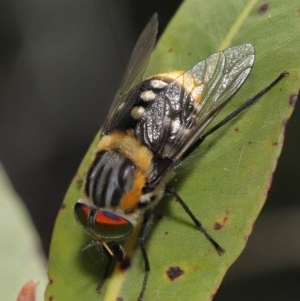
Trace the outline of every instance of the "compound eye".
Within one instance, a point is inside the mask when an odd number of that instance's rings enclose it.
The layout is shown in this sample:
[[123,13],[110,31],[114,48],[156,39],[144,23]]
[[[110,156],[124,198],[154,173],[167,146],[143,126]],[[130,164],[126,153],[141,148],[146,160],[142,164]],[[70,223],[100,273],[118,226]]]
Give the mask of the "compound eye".
[[122,240],[129,236],[133,231],[134,227],[131,222],[124,217],[114,213],[110,211],[104,210],[85,203],[80,200],[75,203],[74,209],[74,214],[77,219],[93,238],[98,239],[104,241],[113,241]]
[[134,228],[131,222],[122,216],[121,216],[110,211],[98,209],[95,214],[94,225],[94,231],[97,236],[102,239],[107,241],[114,240],[122,240],[129,236],[133,231]]
[[74,214],[77,219],[82,225],[86,230],[90,230],[91,226],[91,225],[89,222],[89,218],[90,214],[92,211],[93,207],[89,205],[84,203],[80,200],[78,201],[77,201],[74,207]]

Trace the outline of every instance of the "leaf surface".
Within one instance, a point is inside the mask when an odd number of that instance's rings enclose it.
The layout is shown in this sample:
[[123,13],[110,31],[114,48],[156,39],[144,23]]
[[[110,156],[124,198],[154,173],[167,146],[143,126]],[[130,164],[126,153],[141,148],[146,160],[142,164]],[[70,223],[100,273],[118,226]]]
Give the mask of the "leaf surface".
[[[200,232],[196,230],[189,218],[176,202],[165,197],[158,211],[162,218],[157,220],[147,241],[147,250],[151,266],[151,270],[144,300],[187,300],[204,301],[212,299],[226,272],[245,247],[253,225],[264,203],[283,143],[286,123],[292,112],[300,85],[300,61],[299,57],[300,39],[299,4],[294,0],[286,2],[275,0],[263,7],[261,1],[222,1],[186,0],[175,15],[159,42],[152,56],[147,75],[179,69],[185,70],[214,52],[240,43],[252,43],[256,50],[256,58],[253,70],[246,82],[225,109],[219,114],[218,120],[265,87],[283,71],[288,69],[289,75],[273,89],[261,98],[257,104],[233,120],[205,141],[192,157],[184,173],[179,174],[175,186],[177,191],[211,234],[227,251],[221,258]],[[105,283],[102,291],[99,295],[95,290],[104,263],[92,252],[79,253],[89,239],[73,217],[73,207],[80,194],[80,183],[89,163],[97,137],[81,165],[67,193],[62,207],[57,218],[51,246],[49,262],[49,276],[51,280],[46,292],[46,300],[86,300],[93,301],[136,300],[142,285],[144,269],[141,253],[136,249],[134,237],[126,243],[129,254],[131,266],[125,271],[117,267]]]

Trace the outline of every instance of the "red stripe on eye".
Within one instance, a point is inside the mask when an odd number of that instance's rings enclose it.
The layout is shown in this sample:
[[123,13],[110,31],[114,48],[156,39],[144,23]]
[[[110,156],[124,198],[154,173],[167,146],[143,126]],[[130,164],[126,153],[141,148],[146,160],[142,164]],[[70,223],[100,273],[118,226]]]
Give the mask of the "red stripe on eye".
[[99,224],[116,225],[124,225],[129,224],[128,220],[118,215],[108,211],[98,211],[95,216],[95,223]]
[[84,213],[87,217],[90,211],[90,206],[89,206],[85,204],[81,204],[81,209],[83,213]]

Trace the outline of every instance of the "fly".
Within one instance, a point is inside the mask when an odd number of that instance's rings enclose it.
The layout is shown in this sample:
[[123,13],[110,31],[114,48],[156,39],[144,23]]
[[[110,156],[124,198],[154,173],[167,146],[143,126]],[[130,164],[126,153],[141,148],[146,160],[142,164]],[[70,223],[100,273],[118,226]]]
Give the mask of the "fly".
[[[199,62],[187,71],[173,71],[155,75],[143,81],[142,79],[155,44],[158,25],[157,15],[154,15],[142,33],[134,49],[120,88],[116,95],[106,120],[103,126],[101,135],[84,182],[84,195],[75,205],[74,210],[76,218],[83,226],[91,237],[91,242],[87,247],[95,246],[109,256],[110,260],[106,269],[106,274],[113,259],[122,262],[125,257],[123,243],[132,233],[137,225],[142,225],[137,241],[143,256],[145,268],[144,278],[138,300],[143,300],[150,269],[150,265],[145,246],[145,240],[152,226],[153,209],[165,194],[171,194],[178,202],[219,254],[223,254],[224,250],[206,230],[184,201],[168,183],[170,173],[210,135],[241,112],[252,105],[264,94],[286,76],[287,72],[284,72],[268,86],[236,109],[216,125],[209,127],[210,123],[232,98],[248,77],[254,62],[255,54],[253,45],[248,43],[235,46],[213,54]],[[100,288],[106,275],[105,274],[98,287]]]

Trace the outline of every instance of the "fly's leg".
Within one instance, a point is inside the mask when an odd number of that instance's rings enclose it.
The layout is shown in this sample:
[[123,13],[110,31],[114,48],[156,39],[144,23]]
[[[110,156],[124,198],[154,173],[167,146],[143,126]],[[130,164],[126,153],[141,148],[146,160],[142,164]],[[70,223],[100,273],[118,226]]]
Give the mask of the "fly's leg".
[[144,277],[141,291],[138,298],[138,301],[142,301],[143,297],[146,287],[150,270],[150,265],[145,246],[145,240],[149,233],[152,227],[153,223],[153,214],[152,210],[149,210],[144,213],[144,216],[140,232],[138,236],[138,243],[141,250],[144,261],[145,269]]
[[105,261],[104,254],[106,254],[108,259],[107,263],[106,263],[104,271],[100,279],[96,288],[97,291],[101,291],[102,288],[105,280],[111,271],[115,263],[115,261],[119,261],[120,262],[124,259],[125,255],[122,245],[114,242],[104,243],[100,243],[99,241],[93,240],[81,251],[84,251],[92,247],[96,247],[97,251],[100,256],[100,260],[104,263]]
[[202,224],[192,212],[183,200],[177,193],[174,189],[173,187],[167,186],[165,189],[166,193],[168,193],[172,195],[176,200],[183,208],[185,211],[190,217],[196,226],[205,236],[214,247],[219,255],[221,255],[225,253],[225,251],[213,238],[203,226]]
[[[114,259],[110,254],[106,254],[108,255],[108,262],[107,262],[103,273],[101,277],[98,282],[98,284],[96,288],[97,291],[100,292],[104,283],[104,282],[108,275],[112,267],[115,260]],[[101,262],[104,263],[105,261],[104,255],[105,253],[102,245],[99,241],[95,240],[93,240],[87,244],[82,250],[82,252],[87,250],[93,247],[97,247],[96,248],[100,257]]]
[[107,262],[103,273],[100,279],[96,288],[97,291],[100,292],[103,286],[105,280],[111,271],[115,263],[115,261],[113,257],[109,257]]

